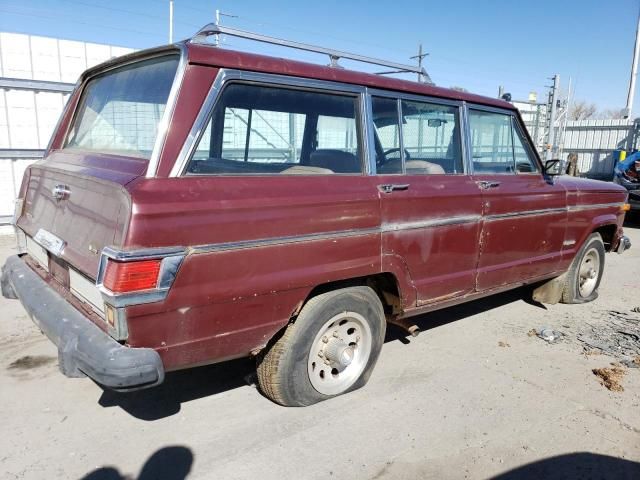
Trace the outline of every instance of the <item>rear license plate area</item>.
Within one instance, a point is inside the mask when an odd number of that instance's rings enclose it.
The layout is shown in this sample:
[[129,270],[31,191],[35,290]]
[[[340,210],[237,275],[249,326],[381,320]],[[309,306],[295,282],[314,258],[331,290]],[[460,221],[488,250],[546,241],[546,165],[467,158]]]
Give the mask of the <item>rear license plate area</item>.
[[49,267],[48,252],[31,238],[27,236],[26,241],[26,248],[27,252],[32,259],[42,268],[47,271],[49,271]]
[[66,263],[60,259],[52,255],[49,255],[49,260],[48,264],[49,268],[49,272],[54,278],[60,284],[67,289],[70,289],[70,284],[69,269]]

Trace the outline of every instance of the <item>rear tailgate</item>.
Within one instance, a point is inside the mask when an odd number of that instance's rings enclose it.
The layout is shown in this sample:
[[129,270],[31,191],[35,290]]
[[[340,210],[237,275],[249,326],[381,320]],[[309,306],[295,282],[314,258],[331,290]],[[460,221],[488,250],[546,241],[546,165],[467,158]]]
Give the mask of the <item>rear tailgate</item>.
[[[96,279],[100,252],[104,246],[122,246],[131,210],[131,199],[124,186],[145,172],[147,161],[110,155],[53,152],[47,159],[31,166],[25,176],[26,186],[22,211],[17,223],[24,232],[49,251],[49,269],[51,273],[62,270],[59,280],[68,287],[64,272],[66,263],[92,280]],[[50,248],[46,243],[50,238],[63,240],[62,254],[56,255],[56,248]],[[54,192],[56,188],[66,193],[56,196]]]

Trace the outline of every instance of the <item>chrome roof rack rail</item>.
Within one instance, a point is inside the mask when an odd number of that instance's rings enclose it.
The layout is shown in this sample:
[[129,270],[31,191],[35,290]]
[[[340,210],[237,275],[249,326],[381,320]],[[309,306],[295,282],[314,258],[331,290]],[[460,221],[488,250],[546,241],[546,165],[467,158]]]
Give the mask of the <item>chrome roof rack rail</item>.
[[424,68],[412,65],[398,63],[351,53],[293,41],[277,38],[233,28],[218,25],[211,23],[199,30],[190,40],[193,43],[205,43],[208,37],[213,35],[217,36],[222,34],[245,39],[307,51],[322,54],[328,55],[330,59],[330,66],[335,67],[340,67],[338,60],[342,58],[394,69],[394,72],[381,72],[382,74],[395,73],[417,73],[423,82],[432,85],[434,84]]

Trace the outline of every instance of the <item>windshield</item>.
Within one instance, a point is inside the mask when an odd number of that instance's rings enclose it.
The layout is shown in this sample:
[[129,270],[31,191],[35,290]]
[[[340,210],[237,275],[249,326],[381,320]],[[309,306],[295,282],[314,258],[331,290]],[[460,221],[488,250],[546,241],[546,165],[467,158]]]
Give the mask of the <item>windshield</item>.
[[150,158],[157,135],[158,125],[162,117],[175,76],[180,56],[170,55],[143,61],[112,70],[89,81],[84,90],[65,148],[72,148]]

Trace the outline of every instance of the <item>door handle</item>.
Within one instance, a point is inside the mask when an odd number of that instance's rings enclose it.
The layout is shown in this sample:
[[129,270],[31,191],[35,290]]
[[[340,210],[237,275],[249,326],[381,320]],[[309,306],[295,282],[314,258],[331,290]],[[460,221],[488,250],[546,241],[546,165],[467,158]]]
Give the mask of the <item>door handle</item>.
[[408,190],[410,185],[408,184],[381,184],[383,185],[378,185],[378,189],[383,193],[391,193],[394,191],[403,191]]
[[485,190],[493,188],[496,188],[500,186],[501,182],[497,181],[477,181],[476,183],[480,188]]

